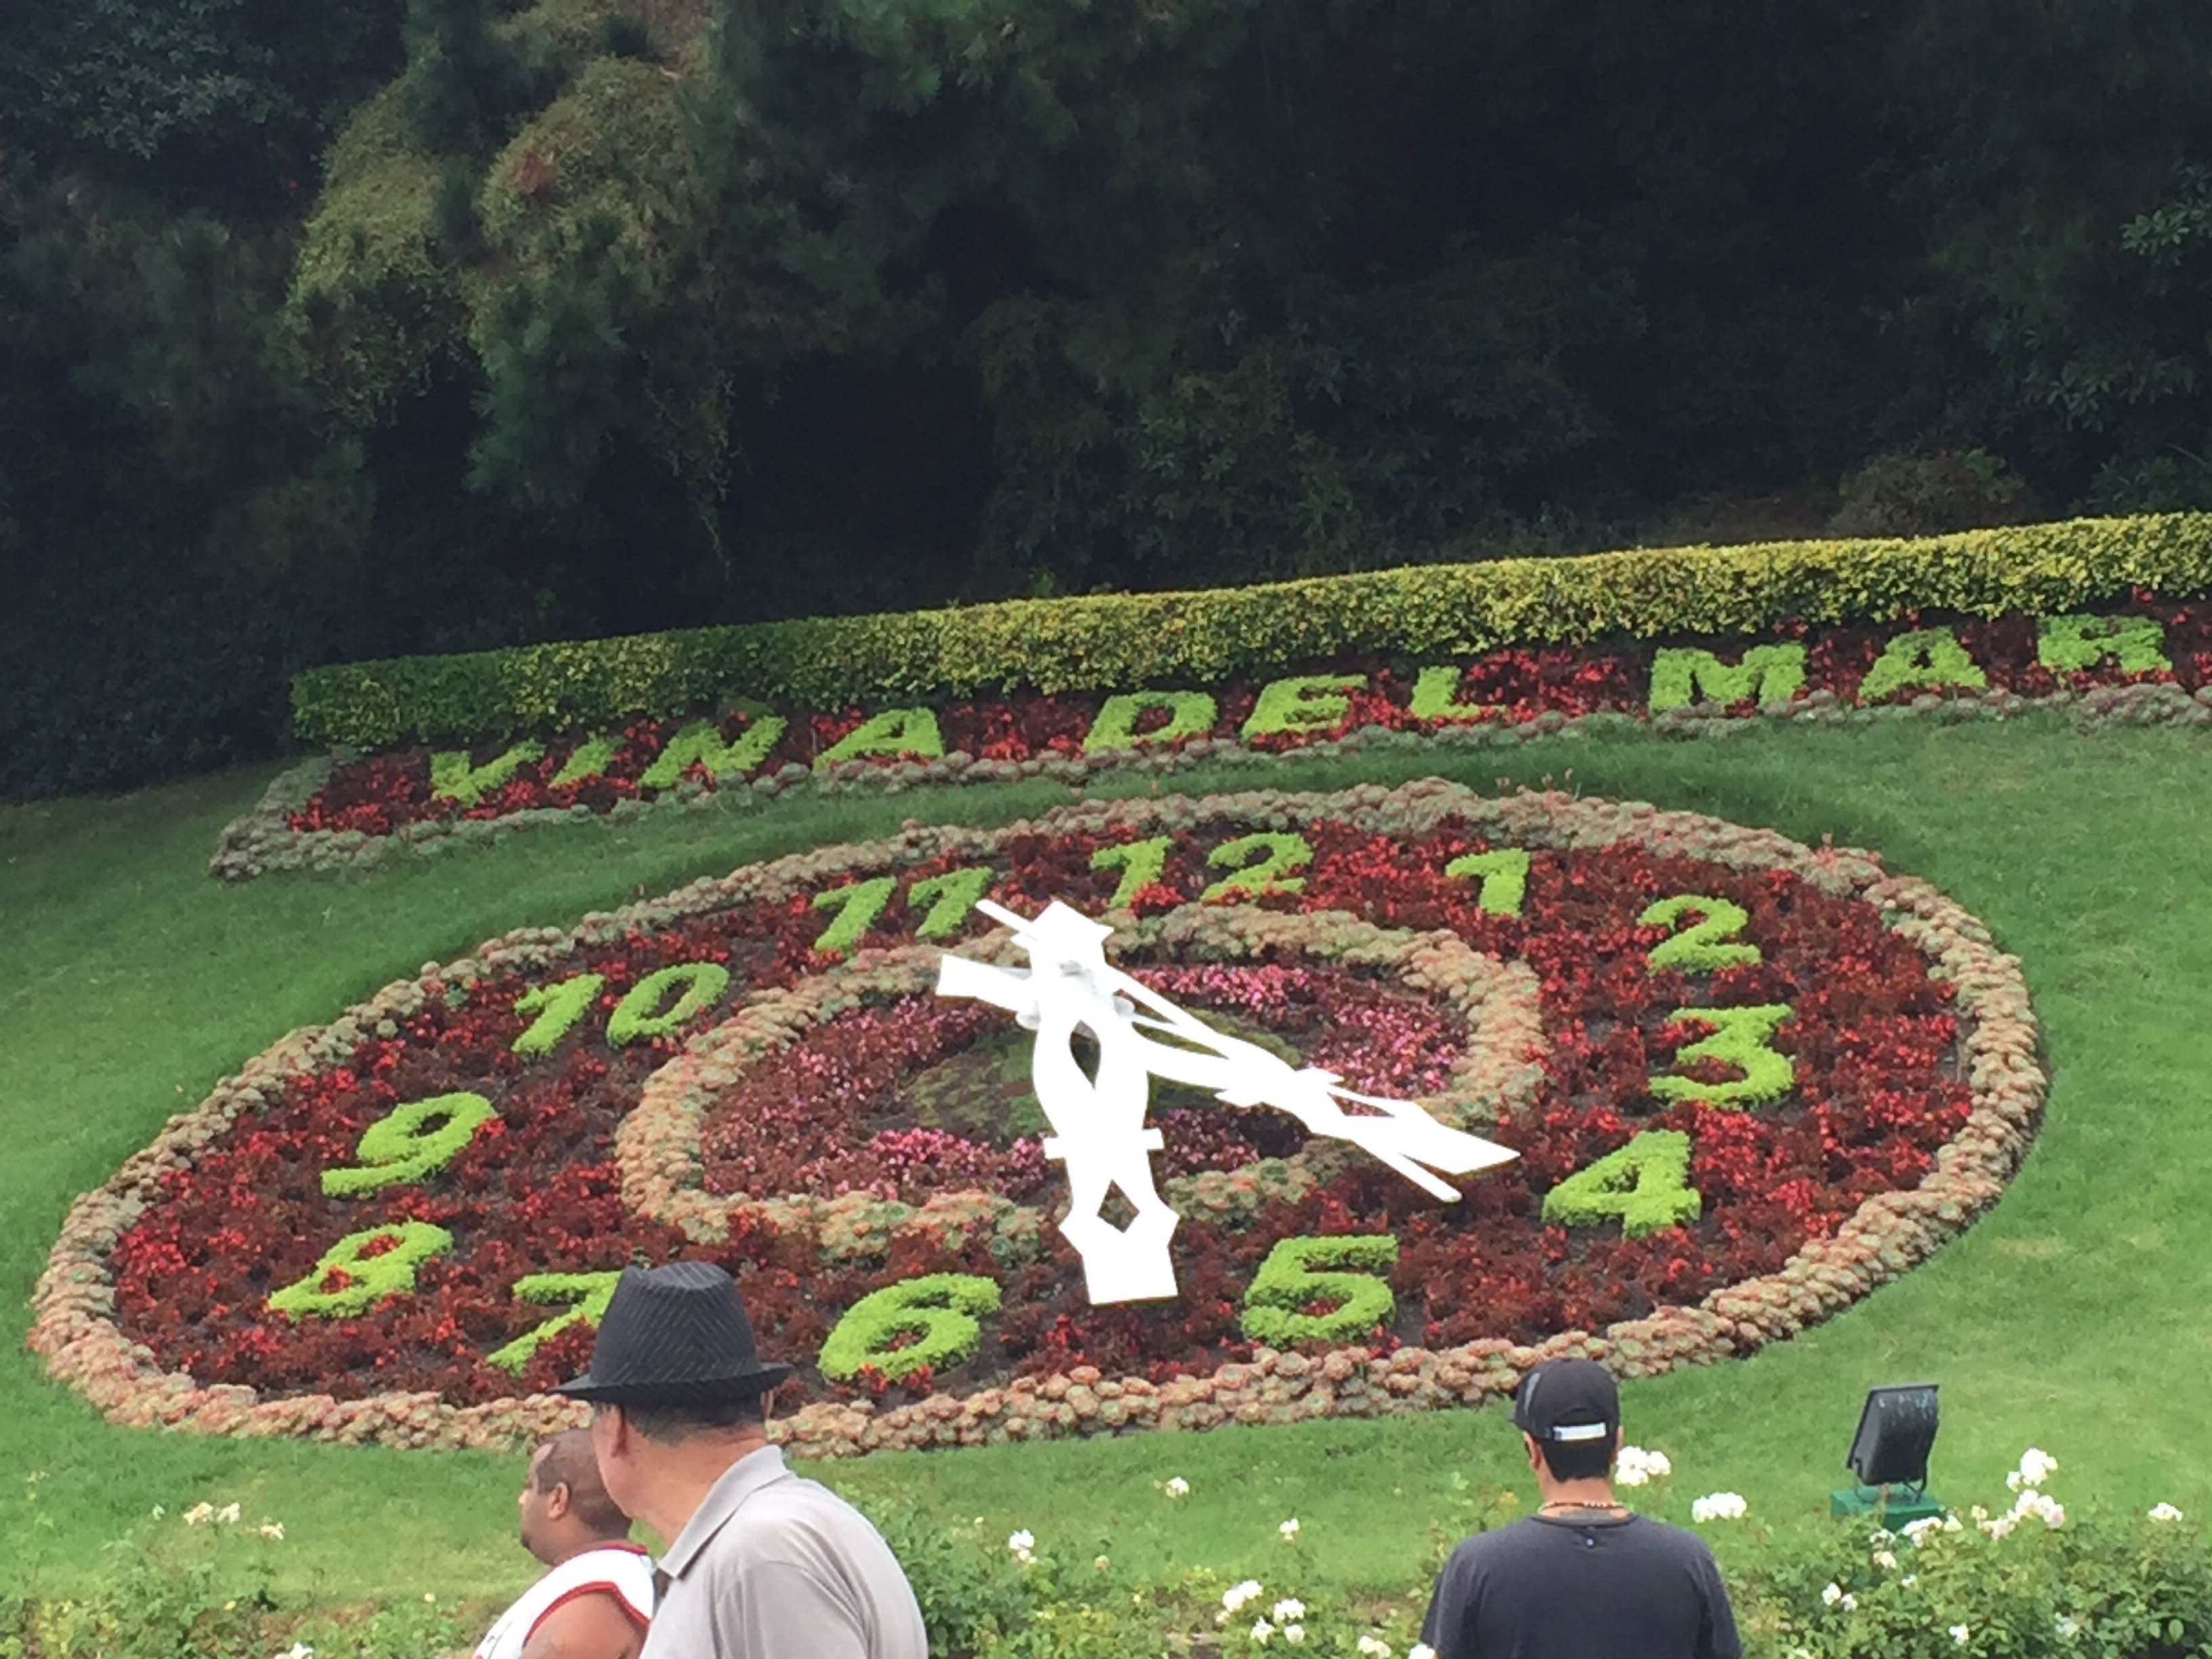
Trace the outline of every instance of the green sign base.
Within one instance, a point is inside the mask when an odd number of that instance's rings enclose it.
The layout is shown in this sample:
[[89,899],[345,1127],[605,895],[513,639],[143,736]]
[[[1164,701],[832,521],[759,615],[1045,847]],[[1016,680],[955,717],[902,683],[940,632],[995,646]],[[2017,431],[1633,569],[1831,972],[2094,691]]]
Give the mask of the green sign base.
[[1917,1493],[1907,1488],[1895,1486],[1882,1487],[1856,1486],[1831,1493],[1831,1516],[1836,1518],[1866,1519],[1894,1532],[1911,1522],[1924,1518],[1941,1518],[1948,1513],[1947,1506],[1923,1492]]

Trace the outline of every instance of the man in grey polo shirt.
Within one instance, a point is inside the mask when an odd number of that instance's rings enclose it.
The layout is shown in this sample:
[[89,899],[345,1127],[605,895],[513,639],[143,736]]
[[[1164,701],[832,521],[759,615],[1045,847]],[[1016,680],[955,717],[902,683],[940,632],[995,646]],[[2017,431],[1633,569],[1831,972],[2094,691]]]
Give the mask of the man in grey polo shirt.
[[641,1659],[928,1659],[928,1639],[913,1591],[886,1543],[862,1515],[821,1485],[793,1474],[766,1434],[767,1396],[792,1368],[761,1363],[742,1299],[726,1273],[708,1262],[680,1262],[658,1269],[625,1271],[599,1328],[590,1370],[559,1391],[593,1403],[592,1442],[604,1482],[617,1505],[669,1543],[661,1560],[664,1592]]

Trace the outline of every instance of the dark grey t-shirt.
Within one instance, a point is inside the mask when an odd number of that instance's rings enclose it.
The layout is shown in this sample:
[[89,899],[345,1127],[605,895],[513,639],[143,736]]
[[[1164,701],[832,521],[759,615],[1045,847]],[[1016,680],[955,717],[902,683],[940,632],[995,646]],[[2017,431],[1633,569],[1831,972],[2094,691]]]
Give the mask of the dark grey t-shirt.
[[1442,1659],[1740,1659],[1741,1645],[1716,1562],[1702,1540],[1684,1530],[1641,1517],[1568,1521],[1538,1516],[1462,1542],[1441,1574],[1421,1636]]

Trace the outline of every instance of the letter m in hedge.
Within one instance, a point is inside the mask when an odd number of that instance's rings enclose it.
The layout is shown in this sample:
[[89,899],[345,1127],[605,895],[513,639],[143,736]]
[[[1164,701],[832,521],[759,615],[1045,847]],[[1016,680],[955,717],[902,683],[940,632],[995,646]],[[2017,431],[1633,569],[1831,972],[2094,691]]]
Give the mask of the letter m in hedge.
[[1800,642],[1753,646],[1746,649],[1737,665],[1724,664],[1713,652],[1696,647],[1662,647],[1654,654],[1649,708],[1655,714],[1700,702],[1730,705],[1750,700],[1760,705],[1791,701],[1804,686],[1807,648]]

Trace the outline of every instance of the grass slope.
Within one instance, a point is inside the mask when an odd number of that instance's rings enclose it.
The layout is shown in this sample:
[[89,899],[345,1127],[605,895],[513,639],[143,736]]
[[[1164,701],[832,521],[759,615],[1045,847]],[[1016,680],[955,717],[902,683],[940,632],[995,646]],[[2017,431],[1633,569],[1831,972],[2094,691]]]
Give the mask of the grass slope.
[[[1937,1488],[1960,1504],[1989,1498],[2022,1447],[2038,1443],[2063,1460],[2062,1493],[2136,1509],[2160,1498],[2201,1509],[2210,1485],[2189,1458],[2211,1400],[2212,1261],[2199,1191],[2212,1156],[2212,1018],[2211,749],[2188,734],[2146,730],[2085,738],[2051,726],[1948,727],[1902,720],[1859,732],[1759,727],[1698,743],[1563,741],[1450,764],[1477,787],[1572,772],[1572,786],[1881,849],[1895,869],[1930,877],[1984,918],[2026,964],[2057,1074],[2051,1119],[2021,1181],[1994,1214],[1930,1265],[1814,1333],[1744,1363],[1635,1386],[1626,1394],[1629,1437],[1669,1451],[1679,1474],[1650,1508],[1679,1520],[1697,1492],[1732,1487],[1776,1527],[1817,1528],[1864,1386],[1932,1376],[1945,1385]],[[394,1595],[503,1596],[532,1571],[510,1536],[517,1461],[119,1433],[46,1378],[21,1346],[29,1291],[66,1207],[227,1071],[294,1025],[319,1022],[386,981],[518,924],[553,924],[746,861],[924,821],[1003,822],[1067,798],[1055,785],[787,805],[769,817],[710,813],[526,835],[497,849],[338,884],[278,877],[228,890],[201,873],[220,825],[262,787],[261,775],[234,775],[107,802],[66,801],[0,811],[0,1465],[48,1478],[0,1477],[0,1583],[65,1583],[152,1505],[235,1499],[286,1524],[285,1577],[344,1602]],[[1455,1482],[1518,1483],[1517,1446],[1498,1413],[880,1458],[820,1472],[872,1505],[914,1508],[996,1539],[1026,1526],[1048,1551],[1167,1575],[1200,1563],[1237,1575],[1285,1567],[1277,1522],[1301,1518],[1304,1582],[1395,1595],[1422,1580],[1436,1529],[1454,1524]],[[1417,761],[1286,760],[1264,775],[1271,786],[1320,788],[1437,770]],[[1178,778],[1189,793],[1252,787],[1249,770]],[[1170,1505],[1154,1484],[1179,1473],[1194,1493]]]

